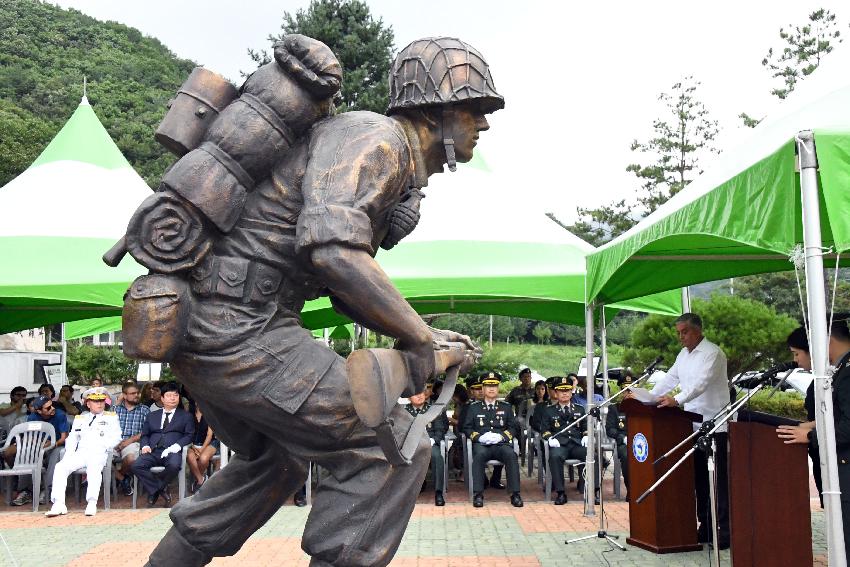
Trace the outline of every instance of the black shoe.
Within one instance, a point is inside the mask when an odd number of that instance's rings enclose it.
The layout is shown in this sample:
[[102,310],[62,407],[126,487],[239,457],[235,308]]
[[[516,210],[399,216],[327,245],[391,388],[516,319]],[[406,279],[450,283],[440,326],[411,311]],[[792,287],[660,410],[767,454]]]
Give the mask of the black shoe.
[[576,488],[577,492],[582,493],[583,495],[585,487],[585,483],[584,479],[580,479],[577,483]]
[[159,497],[160,493],[160,490],[156,492],[148,495],[147,500],[148,506],[151,507],[155,505]]
[[121,482],[121,487],[122,493],[126,496],[132,496],[134,491],[133,486],[132,478],[130,476],[126,476]]
[[594,500],[594,504],[596,505],[600,505],[600,497],[598,489],[595,494]]
[[490,488],[501,489],[505,489],[505,485],[500,482],[498,478],[494,477],[490,479],[489,486]]
[[294,498],[294,502],[295,506],[299,507],[303,507],[307,505],[306,494],[299,492],[295,494]]
[[443,494],[441,491],[436,491],[435,494],[435,506],[444,506],[445,502]]
[[567,503],[567,497],[565,492],[563,491],[559,491],[554,502],[555,505],[563,505]]
[[519,492],[513,492],[510,498],[511,504],[515,507],[523,507],[523,501]]
[[484,499],[483,494],[479,492],[480,493],[475,493],[473,497],[473,506],[477,508],[480,508],[484,506]]
[[166,507],[170,507],[172,503],[172,497],[170,494],[169,488],[166,486],[160,491],[160,495],[162,496],[164,503]]

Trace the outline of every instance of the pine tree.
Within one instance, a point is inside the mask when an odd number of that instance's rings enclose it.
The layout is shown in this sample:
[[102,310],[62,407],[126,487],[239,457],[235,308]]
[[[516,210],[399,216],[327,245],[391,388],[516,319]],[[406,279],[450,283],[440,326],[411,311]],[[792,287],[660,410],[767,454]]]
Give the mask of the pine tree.
[[784,100],[794,89],[798,81],[812,74],[820,64],[823,58],[833,50],[835,45],[843,41],[835,15],[828,10],[822,8],[809,14],[807,23],[802,26],[790,26],[786,28],[780,28],[779,36],[786,44],[780,49],[770,48],[761,63],[771,71],[772,77],[782,79],[782,86],[772,89],[771,93]]
[[569,228],[577,235],[595,245],[607,242],[628,229],[684,188],[692,180],[701,173],[700,161],[709,154],[719,152],[713,143],[719,131],[718,121],[711,119],[707,108],[697,97],[697,90],[701,83],[689,76],[673,85],[670,91],[659,95],[659,100],[665,105],[666,112],[652,123],[653,135],[645,142],[633,141],[631,150],[647,158],[648,162],[630,164],[626,169],[637,177],[641,185],[634,200],[623,199],[597,208],[578,208],[579,220]]

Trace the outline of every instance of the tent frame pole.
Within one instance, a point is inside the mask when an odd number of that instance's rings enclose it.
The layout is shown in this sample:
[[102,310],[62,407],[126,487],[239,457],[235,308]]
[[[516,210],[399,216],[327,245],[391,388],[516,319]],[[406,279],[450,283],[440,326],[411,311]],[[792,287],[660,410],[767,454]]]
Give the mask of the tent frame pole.
[[67,376],[67,344],[65,324],[64,321],[61,325],[61,378],[61,382],[60,386],[69,384]]
[[[586,304],[585,315],[586,337],[586,378],[587,390],[586,394],[588,414],[594,406],[594,387],[595,383],[594,368],[594,303]],[[596,515],[594,498],[595,494],[595,436],[589,431],[587,446],[587,454],[584,472],[585,478],[585,516],[591,517]]]
[[833,416],[832,377],[827,375],[828,357],[828,335],[822,240],[820,226],[819,189],[817,175],[817,160],[814,137],[812,131],[801,131],[796,138],[800,167],[803,236],[805,252],[805,273],[809,319],[811,360],[815,383],[816,429],[820,450],[820,465],[822,473],[829,565],[846,567],[846,562],[839,482],[838,478],[835,429]]

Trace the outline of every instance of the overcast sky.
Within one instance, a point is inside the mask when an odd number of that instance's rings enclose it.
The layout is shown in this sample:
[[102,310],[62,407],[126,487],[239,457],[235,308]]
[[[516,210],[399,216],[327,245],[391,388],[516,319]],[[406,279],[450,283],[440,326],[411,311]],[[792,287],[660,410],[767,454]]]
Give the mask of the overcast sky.
[[[632,196],[639,183],[624,168],[635,159],[629,147],[633,139],[645,140],[661,110],[658,95],[687,74],[703,82],[698,94],[727,133],[738,127],[737,115],[743,111],[758,117],[774,103],[769,92],[774,82],[760,62],[770,47],[780,47],[779,27],[805,22],[808,13],[820,7],[831,8],[847,31],[850,8],[837,2],[716,0],[708,2],[658,1],[605,3],[478,0],[401,2],[367,0],[374,16],[393,28],[397,49],[420,37],[439,35],[458,36],[480,50],[489,61],[497,89],[506,97],[506,108],[492,115],[490,131],[483,134],[478,148],[492,170],[486,174],[468,169],[433,177],[425,199],[419,239],[445,234],[447,219],[462,224],[463,215],[425,222],[429,209],[467,214],[478,207],[499,218],[492,231],[533,230],[536,223],[548,224],[542,213],[552,210],[566,220],[573,220],[576,206],[590,206]],[[58,0],[59,6],[76,8],[96,18],[119,21],[157,38],[174,51],[238,82],[240,70],[253,69],[245,49],[267,47],[266,36],[278,32],[283,12],[306,7],[309,1],[136,0]],[[503,223],[512,217],[521,221],[516,229]],[[464,238],[463,227],[454,225],[451,233]]]

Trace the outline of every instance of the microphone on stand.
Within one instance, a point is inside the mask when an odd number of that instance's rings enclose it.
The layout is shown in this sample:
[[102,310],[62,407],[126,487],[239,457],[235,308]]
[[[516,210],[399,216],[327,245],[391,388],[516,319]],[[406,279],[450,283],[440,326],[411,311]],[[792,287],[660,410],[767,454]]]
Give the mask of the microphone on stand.
[[647,366],[643,373],[645,375],[650,375],[654,371],[656,366],[661,362],[662,362],[664,357],[660,355],[648,366]]
[[742,388],[751,389],[760,384],[776,377],[780,373],[796,368],[798,366],[796,362],[791,361],[778,364],[766,370],[759,376],[738,381],[735,385]]
[[[793,362],[788,362],[778,365],[773,368],[779,369],[771,376],[774,377],[780,372],[790,370],[798,367],[798,363],[791,361]],[[773,397],[777,391],[781,390],[787,379],[790,374],[791,373],[787,373],[777,385],[773,389],[767,397],[769,399]]]

